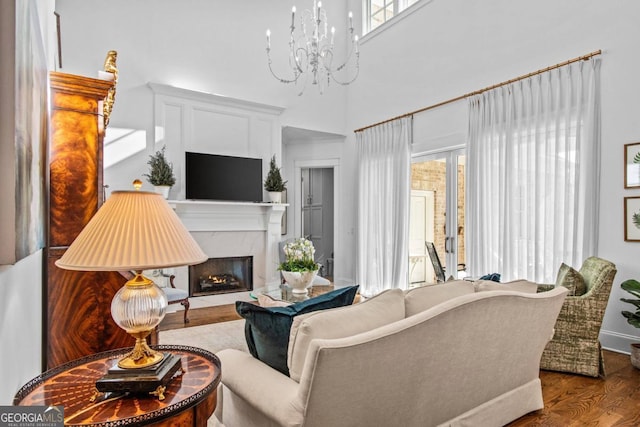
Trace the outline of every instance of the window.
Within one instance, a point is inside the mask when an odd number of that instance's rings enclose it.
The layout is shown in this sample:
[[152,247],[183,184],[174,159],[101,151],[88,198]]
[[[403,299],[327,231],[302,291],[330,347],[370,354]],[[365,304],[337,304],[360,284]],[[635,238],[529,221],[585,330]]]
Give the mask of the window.
[[465,178],[466,158],[465,149],[452,149],[433,154],[413,157],[411,167],[411,194],[409,236],[409,267],[410,287],[427,283],[436,283],[436,265],[433,258],[427,249],[427,243],[433,243],[436,254],[446,277],[462,278],[466,276],[465,231]]
[[386,22],[413,4],[420,0],[366,0],[365,5],[367,20],[366,24],[367,32],[369,32]]
[[539,76],[489,91],[472,99],[470,105],[467,181],[467,259],[471,277],[497,272],[507,281],[521,278],[540,283],[552,283],[560,264],[580,265],[589,254],[596,253],[598,213],[600,123],[599,90],[599,60],[592,60],[552,70]]

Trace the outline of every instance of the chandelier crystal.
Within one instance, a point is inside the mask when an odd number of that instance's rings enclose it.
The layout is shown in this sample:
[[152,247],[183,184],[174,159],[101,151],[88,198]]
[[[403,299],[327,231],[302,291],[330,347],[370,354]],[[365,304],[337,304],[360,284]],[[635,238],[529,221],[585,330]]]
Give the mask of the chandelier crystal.
[[[267,54],[269,70],[276,79],[285,84],[293,83],[301,87],[298,95],[302,95],[308,81],[317,86],[321,95],[332,80],[338,84],[346,86],[355,81],[359,73],[359,59],[358,36],[354,34],[352,11],[348,15],[348,34],[350,42],[349,52],[345,60],[339,65],[334,65],[334,43],[336,32],[335,26],[328,29],[327,16],[321,1],[313,0],[313,8],[300,14],[300,28],[296,29],[296,6],[292,6],[289,48],[289,65],[292,71],[292,77],[286,78],[279,77],[273,70],[270,53],[271,49],[271,33],[269,28],[266,33],[267,41]],[[353,77],[349,78],[348,71],[352,62],[354,68]]]

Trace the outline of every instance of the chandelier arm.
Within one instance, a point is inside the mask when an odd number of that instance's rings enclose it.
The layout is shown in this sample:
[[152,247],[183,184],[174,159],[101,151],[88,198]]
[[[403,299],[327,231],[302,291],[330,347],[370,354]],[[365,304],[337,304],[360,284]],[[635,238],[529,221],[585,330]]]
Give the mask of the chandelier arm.
[[[304,83],[301,86],[298,96],[302,96],[307,85],[307,81],[309,77],[308,73],[304,73]],[[301,77],[303,74],[300,74]]]
[[356,45],[352,41],[352,44],[349,53],[346,57],[344,62],[334,70],[339,71],[340,71],[348,65],[352,58],[355,50],[356,58],[356,65],[358,65],[359,57],[359,53],[358,49],[353,49]]
[[[295,68],[297,69],[299,73],[303,73],[307,71],[308,67],[308,62],[309,54],[307,49],[303,47],[299,47],[295,50],[295,54],[293,55],[294,59]],[[303,69],[301,65],[301,60],[303,54],[307,61],[305,69]]]
[[[317,23],[318,35],[318,42],[327,39],[327,30],[328,26],[326,12],[323,8],[319,14]],[[325,24],[321,28],[321,23]]]
[[333,51],[329,48],[325,46],[320,53],[319,56],[321,59],[322,67],[329,76],[331,74],[337,70],[332,69],[332,65],[334,57]]
[[293,21],[290,29],[290,33],[289,50],[290,50],[289,57],[289,66],[293,69],[295,77],[299,75],[302,71],[300,68],[297,53],[296,40],[294,34],[295,26],[294,28]]
[[[335,30],[332,26],[329,40],[327,13],[321,6],[320,1],[314,0],[312,9],[303,11],[300,15],[299,38],[295,35],[296,10],[295,5],[292,9],[289,48],[289,66],[293,73],[293,78],[287,79],[280,77],[274,72],[270,55],[270,32],[267,30],[267,53],[269,70],[276,79],[283,83],[294,83],[301,89],[298,95],[302,95],[308,83],[318,86],[321,95],[325,88],[330,86],[331,80],[340,85],[347,85],[355,81],[359,74],[359,60],[358,37],[354,32],[351,12],[349,15],[349,37],[351,44],[348,54],[343,63],[336,68],[333,67],[334,56],[334,40]],[[346,80],[337,79],[335,74],[343,71],[347,72],[346,67],[355,65],[356,70],[353,77]],[[356,57],[354,65],[353,60],[354,52]],[[345,73],[344,78],[350,77]]]
[[334,74],[332,73],[330,74],[333,81],[340,85],[345,86],[346,86],[352,83],[356,80],[359,75],[359,66],[356,67],[356,72],[353,78],[347,81],[341,81],[335,78]]
[[356,52],[356,72],[355,76],[351,79],[347,81],[341,81],[340,79],[336,78],[335,73],[339,72],[347,66],[350,61],[353,54],[353,49],[350,53],[345,62],[338,67],[334,69],[331,68],[331,64],[334,57],[333,53],[330,49],[324,48],[321,57],[327,61],[323,61],[323,67],[328,76],[330,76],[332,80],[341,85],[345,86],[350,84],[358,78],[359,72],[359,52]]
[[[344,86],[348,85],[352,83],[356,80],[359,75],[359,53],[356,53],[356,70],[355,74],[352,79],[345,81],[341,81],[337,79],[336,78],[333,72],[329,73],[331,77],[336,83]],[[346,64],[345,62],[341,68],[337,69],[337,71],[344,67]]]
[[272,66],[272,61],[270,55],[270,49],[267,49],[268,65],[268,67],[272,75],[278,80],[282,83],[287,83],[285,84],[293,83],[297,82],[301,74],[299,74],[295,75],[294,79],[285,79],[280,77],[273,71]]
[[341,70],[348,65],[353,55],[354,51],[358,57],[356,60],[357,62],[359,58],[358,40],[358,36],[354,36],[354,30],[352,26],[349,30],[350,34],[351,44],[349,52],[344,61],[341,65],[336,68],[336,72]]

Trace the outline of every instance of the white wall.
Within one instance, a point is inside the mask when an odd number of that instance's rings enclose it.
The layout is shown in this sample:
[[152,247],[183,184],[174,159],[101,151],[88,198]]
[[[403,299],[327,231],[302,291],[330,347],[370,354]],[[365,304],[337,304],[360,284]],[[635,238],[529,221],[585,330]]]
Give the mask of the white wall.
[[[39,374],[43,365],[42,358],[42,318],[43,314],[42,293],[42,263],[43,251],[40,250],[14,264],[0,266],[0,405],[10,405],[17,390],[29,380]],[[4,90],[14,86],[14,76],[15,56],[14,41],[20,44],[21,36],[14,37],[8,33],[15,31],[15,3],[11,1],[1,1],[0,6],[1,23],[0,28],[0,64],[3,101],[1,110],[3,118],[7,108],[13,108],[14,99]],[[14,188],[15,182],[3,174],[1,178],[0,194],[5,202],[0,218],[0,235],[3,241],[3,249],[14,251],[13,237],[6,230],[15,230],[13,210]],[[45,39],[45,49],[49,63],[53,64],[52,45],[54,25],[53,20],[53,0],[38,0],[35,4],[39,16],[41,33]],[[13,162],[13,126],[8,126],[2,121],[2,136],[0,169],[13,175],[13,166],[8,166],[5,161]],[[13,120],[12,112],[8,116]]]
[[[311,91],[299,98],[294,89],[280,84],[267,72],[264,50],[264,28],[271,27],[275,68],[285,65],[284,50],[276,57],[276,47],[285,43],[291,4],[290,0],[226,2],[199,0],[141,0],[135,1],[57,0],[57,10],[62,16],[64,72],[95,75],[109,49],[119,50],[120,79],[111,126],[141,130],[146,134],[146,149],[113,166],[105,174],[106,184],[114,175],[138,176],[146,170],[146,156],[151,152],[152,98],[146,83],[150,81],[284,107],[281,124],[348,135],[340,147],[340,231],[335,245],[344,247],[342,257],[336,256],[336,268],[355,265],[355,169],[356,161],[354,129],[513,78],[602,48],[602,138],[601,201],[598,255],[616,262],[618,273],[603,326],[603,344],[626,351],[628,343],[639,334],[622,319],[619,283],[626,278],[640,277],[640,268],[635,261],[640,253],[640,245],[623,241],[622,212],[623,196],[640,195],[639,191],[622,189],[623,144],[640,140],[636,118],[640,108],[635,100],[640,84],[635,76],[640,60],[636,52],[640,31],[637,21],[640,4],[634,1],[576,0],[526,2],[522,0],[486,0],[478,3],[461,0],[434,0],[391,27],[364,38],[361,47],[361,71],[359,79],[347,89],[334,87],[321,97]],[[416,117],[421,150],[445,146],[449,136],[466,132],[466,122],[435,110]],[[311,149],[300,148],[297,157],[311,159],[329,157],[333,146],[314,143]],[[339,10],[329,15],[336,23],[349,5],[358,13],[359,0],[322,2]],[[291,179],[292,161],[282,165],[285,179]],[[354,278],[351,266],[341,276]],[[457,112],[465,106],[450,107]],[[433,135],[426,131],[433,124]],[[299,11],[304,3],[296,1]]]
[[[284,85],[273,78],[268,70],[265,49],[266,45],[265,30],[270,27],[273,65],[275,71],[284,74],[287,62],[288,29],[292,2],[288,0],[227,2],[204,0],[116,0],[107,2],[96,0],[56,0],[56,11],[62,15],[63,67],[60,71],[76,74],[95,75],[102,66],[107,50],[118,50],[119,79],[115,104],[106,137],[104,181],[110,191],[122,188],[147,170],[147,157],[154,149],[153,95],[146,83],[153,82],[286,108],[280,118],[281,125],[341,134],[346,133],[346,88],[332,84],[321,97],[315,87],[309,86],[302,97],[292,85]],[[347,1],[329,0],[323,2],[330,24],[337,27],[336,41],[347,22]],[[114,154],[112,141],[122,134],[131,135],[130,152]],[[352,281],[352,251],[348,250],[343,265],[349,267],[344,273],[345,280]],[[352,223],[342,238],[344,247],[354,247]],[[298,11],[309,7],[310,1],[295,0]],[[351,171],[345,171],[344,178],[349,180]],[[343,196],[351,203],[352,195],[347,194]],[[347,49],[338,47],[339,56]],[[285,180],[290,178],[284,166]],[[340,264],[336,261],[336,273]]]
[[43,251],[41,250],[25,258],[0,273],[0,405],[11,405],[16,392],[23,385],[41,372],[42,364],[42,261]]
[[[604,346],[628,352],[628,343],[638,340],[638,331],[626,323],[619,311],[632,307],[618,301],[623,294],[618,285],[626,278],[640,278],[640,244],[623,242],[623,197],[640,195],[639,190],[623,190],[623,144],[640,141],[640,129],[637,118],[640,112],[637,96],[640,91],[640,80],[636,75],[640,65],[638,53],[640,3],[632,0],[623,0],[612,3],[601,0],[529,1],[499,0],[472,2],[461,0],[435,0],[386,30],[364,38],[361,48],[361,76],[348,93],[348,128],[354,129],[480,89],[602,48],[602,126],[600,222],[598,255],[615,263],[618,271],[603,324],[602,341]],[[450,106],[452,113],[448,116],[439,109],[416,116],[415,121],[421,128],[421,149],[425,149],[431,144],[435,149],[444,140],[443,136],[460,125],[449,123],[459,119],[456,113],[462,106]],[[426,123],[433,126],[434,134],[428,135],[424,130]],[[351,146],[355,138],[351,135],[345,146]]]
[[[267,66],[265,31],[270,27],[273,68],[284,76],[288,66],[288,30],[291,14],[291,0],[225,2],[206,0],[115,0],[106,2],[101,0],[56,0],[56,11],[61,14],[62,30],[63,72],[93,76],[101,69],[108,50],[117,50],[119,77],[115,105],[106,139],[112,138],[116,128],[124,128],[143,136],[146,142],[144,149],[133,149],[122,159],[105,170],[105,184],[110,185],[110,190],[121,189],[121,182],[129,182],[147,171],[146,158],[153,151],[153,107],[152,92],[147,86],[148,81],[260,103],[284,107],[281,124],[344,133],[346,122],[346,88],[332,85],[321,97],[312,86],[300,98],[295,87],[281,83],[271,76]],[[324,1],[329,17],[329,22],[340,30],[343,21],[346,26],[346,4],[337,0]],[[299,11],[311,3],[298,1]]]

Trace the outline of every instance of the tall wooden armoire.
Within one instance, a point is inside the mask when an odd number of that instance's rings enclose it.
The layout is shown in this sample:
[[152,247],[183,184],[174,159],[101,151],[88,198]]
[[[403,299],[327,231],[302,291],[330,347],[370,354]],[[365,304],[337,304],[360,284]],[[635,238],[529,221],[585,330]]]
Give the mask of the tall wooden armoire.
[[104,126],[102,110],[103,101],[114,82],[55,72],[50,75],[51,117],[51,128],[49,152],[49,219],[47,248],[46,295],[47,306],[46,333],[46,364],[48,369],[81,357],[110,349],[133,346],[135,340],[115,324],[110,313],[111,299],[127,280],[119,272],[85,272],[62,270],[55,266],[55,261],[59,259],[103,203],[103,148]]

